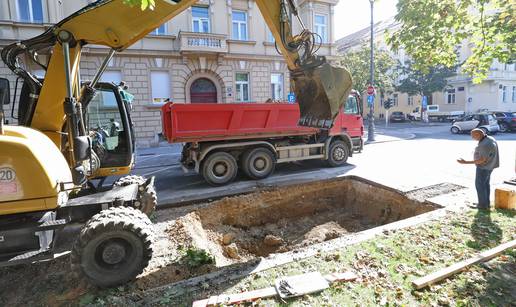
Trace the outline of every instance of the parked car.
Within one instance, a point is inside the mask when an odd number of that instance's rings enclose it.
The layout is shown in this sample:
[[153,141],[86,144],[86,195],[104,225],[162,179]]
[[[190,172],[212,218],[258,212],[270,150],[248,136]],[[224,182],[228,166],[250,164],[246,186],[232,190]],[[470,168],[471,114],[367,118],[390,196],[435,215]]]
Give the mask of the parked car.
[[496,118],[500,127],[500,132],[516,131],[516,112],[493,112],[493,114]]
[[390,116],[389,121],[392,122],[404,122],[406,121],[406,117],[404,113],[399,111],[394,111]]
[[492,114],[471,114],[454,121],[450,130],[454,134],[468,132],[476,128],[482,129],[485,133],[490,134],[494,134],[498,132],[500,128],[496,119]]

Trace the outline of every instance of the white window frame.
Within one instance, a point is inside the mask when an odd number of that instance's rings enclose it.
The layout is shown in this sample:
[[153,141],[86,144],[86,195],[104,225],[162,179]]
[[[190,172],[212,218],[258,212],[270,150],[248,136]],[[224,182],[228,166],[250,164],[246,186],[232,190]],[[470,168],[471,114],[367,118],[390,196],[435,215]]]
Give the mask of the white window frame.
[[[199,22],[199,31],[196,33],[210,33],[211,31],[211,24],[209,16],[209,7],[201,6],[193,6],[192,9],[192,32],[197,32],[193,29],[195,29],[194,25],[196,21]],[[193,9],[194,7],[204,9],[206,9],[208,14],[208,17],[194,17],[193,14]],[[203,31],[203,22],[207,22],[207,28],[208,28],[206,32]]]
[[516,86],[513,86],[512,89],[512,103],[516,103]]
[[[314,32],[320,35],[322,43],[328,43],[328,38],[329,34],[328,29],[328,23],[329,19],[327,14],[314,13]],[[317,23],[316,20],[318,16],[324,17],[325,23],[326,24]]]
[[454,89],[450,89],[446,91],[446,103],[449,104],[455,104],[456,102],[456,90]]
[[507,99],[507,86],[503,85],[505,86],[502,86],[502,103],[506,103],[508,102]]
[[[167,25],[168,24],[164,23],[157,28],[153,30],[153,31],[149,34],[158,36],[163,35],[167,35],[168,29],[167,30]],[[161,31],[159,30],[162,29]]]
[[[249,39],[248,15],[247,11],[238,10],[232,10],[232,27],[231,26],[232,36],[231,34],[232,39],[246,41]],[[235,20],[234,21],[233,16],[235,12],[242,13],[244,13],[245,19],[245,21],[241,21]],[[246,30],[245,37],[242,37],[241,28],[242,25],[245,25]],[[238,33],[233,33],[233,27],[235,23],[239,25],[238,26],[237,29]]]
[[412,96],[408,96],[408,105],[411,106],[414,104],[414,97]]
[[[279,101],[284,100],[284,78],[283,73],[271,73],[271,96],[272,100],[274,100]],[[280,88],[279,93],[280,91],[279,97],[277,97],[275,96],[276,92],[276,86],[279,86]],[[273,82],[273,77],[275,76],[279,77],[278,80],[280,80],[280,83]]]
[[[249,102],[251,101],[250,80],[250,76],[249,72],[236,72],[235,75],[235,91],[236,95],[235,100],[238,102]],[[247,75],[247,81],[237,81],[237,75],[239,74],[243,74]],[[243,85],[247,85],[247,100],[244,100],[243,87]],[[240,96],[239,93],[239,87],[241,88],[240,92]]]
[[[41,21],[35,21],[34,18],[34,14],[33,10],[32,3],[33,0],[27,0],[27,1],[29,8],[29,20],[22,20],[21,16],[21,12],[19,2],[21,0],[16,0],[15,2],[16,6],[18,21],[23,22],[35,23],[38,22],[38,23]],[[37,0],[41,2],[42,12],[42,18],[41,23],[45,22],[45,4],[43,0]]]
[[[151,104],[163,104],[172,99],[171,92],[172,88],[170,72],[167,70],[150,70],[149,75],[150,92],[151,100]],[[157,74],[167,75],[166,85],[164,86],[160,84],[156,88],[154,85],[155,78],[153,76]],[[166,90],[166,95],[162,95],[167,97],[155,97],[155,92],[158,91],[158,87],[160,91]]]

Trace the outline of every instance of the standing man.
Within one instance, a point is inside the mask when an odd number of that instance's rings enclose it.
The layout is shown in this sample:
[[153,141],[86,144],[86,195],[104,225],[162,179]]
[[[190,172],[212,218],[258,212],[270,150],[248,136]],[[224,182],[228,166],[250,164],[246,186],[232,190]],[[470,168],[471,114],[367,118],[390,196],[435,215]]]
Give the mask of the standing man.
[[476,128],[471,131],[471,137],[479,142],[475,149],[474,156],[474,160],[470,161],[467,161],[461,158],[456,161],[462,164],[476,164],[476,175],[475,182],[478,198],[478,204],[476,208],[485,210],[490,208],[490,177],[493,170],[499,166],[499,157],[498,146],[495,139],[489,136],[487,136],[483,130]]

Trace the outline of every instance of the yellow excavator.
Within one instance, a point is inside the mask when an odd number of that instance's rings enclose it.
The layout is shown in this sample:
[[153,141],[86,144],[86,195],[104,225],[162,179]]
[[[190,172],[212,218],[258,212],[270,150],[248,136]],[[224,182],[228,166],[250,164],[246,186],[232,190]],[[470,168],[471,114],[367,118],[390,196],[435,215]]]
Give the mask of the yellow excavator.
[[[100,287],[116,286],[133,279],[144,270],[152,256],[152,225],[147,215],[154,210],[156,202],[153,179],[130,176],[124,177],[108,188],[103,187],[103,179],[109,176],[129,174],[134,162],[134,133],[130,115],[132,96],[124,85],[98,82],[114,53],[121,52],[162,24],[194,4],[197,0],[155,0],[155,9],[142,11],[137,7],[132,7],[123,0],[99,0],[88,5],[53,26],[39,36],[12,44],[4,48],[1,53],[2,61],[24,82],[18,97],[18,125],[5,125],[2,107],[0,114],[0,266],[29,263],[56,258],[56,245],[59,235],[69,235],[68,226],[79,223],[83,225],[71,251],[72,268]],[[325,58],[313,54],[317,47],[315,35],[304,27],[292,0],[255,0],[276,41],[278,49],[285,58],[291,73],[292,83],[299,102],[301,112],[300,125],[329,128],[351,89],[351,76],[346,70],[331,66]],[[107,46],[109,51],[92,80],[81,80],[80,69],[81,49],[88,44]],[[116,112],[101,120],[104,113],[94,109],[97,99],[109,100]],[[32,61],[47,71],[43,80],[26,71],[23,59]],[[9,81],[0,78],[0,105],[10,104]],[[291,31],[292,20],[295,16],[304,29],[295,36]],[[50,50],[51,55],[45,64],[40,61],[38,54]]]

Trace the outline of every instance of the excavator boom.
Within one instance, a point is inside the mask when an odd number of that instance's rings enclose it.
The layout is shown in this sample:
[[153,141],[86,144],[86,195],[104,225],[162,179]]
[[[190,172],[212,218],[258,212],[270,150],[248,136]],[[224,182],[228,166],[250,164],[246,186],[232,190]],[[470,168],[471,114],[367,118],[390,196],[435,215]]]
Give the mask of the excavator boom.
[[[332,66],[322,57],[318,57],[311,53],[314,49],[315,35],[306,30],[296,36],[290,32],[292,21],[289,16],[297,16],[297,11],[291,0],[255,0],[277,43],[278,48],[284,57],[291,72],[292,84],[300,106],[301,114],[300,125],[329,128],[340,107],[351,90],[351,76],[345,69]],[[79,64],[81,47],[88,44],[102,45],[117,51],[123,51],[163,23],[173,18],[197,2],[193,0],[155,0],[155,8],[142,11],[138,6],[129,6],[122,0],[100,0],[88,5],[60,22],[43,34],[20,44],[29,52],[39,49],[54,47],[60,44],[58,37],[59,32],[66,31],[72,35],[70,46],[70,72],[72,87],[77,98],[81,95],[80,91]],[[29,110],[25,125],[41,130],[52,138],[57,145],[59,141],[59,133],[65,121],[65,114],[63,110],[62,103],[67,95],[65,88],[54,86],[66,82],[64,72],[64,56],[62,48],[53,48],[53,54],[49,63],[44,83],[34,95],[39,97]],[[2,59],[13,69],[8,52],[2,52]]]

